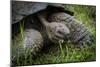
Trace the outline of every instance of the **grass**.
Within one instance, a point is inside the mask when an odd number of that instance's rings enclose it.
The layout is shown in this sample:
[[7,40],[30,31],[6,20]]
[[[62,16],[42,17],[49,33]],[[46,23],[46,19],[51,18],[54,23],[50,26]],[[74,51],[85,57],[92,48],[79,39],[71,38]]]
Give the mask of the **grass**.
[[62,45],[63,41],[64,40],[60,40],[59,43],[60,48],[62,56],[63,58],[65,56],[64,53],[61,43]]
[[[48,64],[63,63],[67,63],[72,62],[70,63],[74,62],[78,62],[91,61],[95,61],[95,45],[91,47],[86,47],[85,45],[85,47],[81,49],[82,48],[78,49],[80,48],[75,48],[75,46],[71,43],[66,43],[64,44],[60,44],[62,45],[62,49],[61,50],[60,46],[57,45],[57,44],[52,47],[52,49],[50,46],[48,50],[48,48],[44,48],[37,56],[37,57],[34,58],[33,64],[37,64],[35,65],[40,64]],[[46,50],[48,51],[45,51]]]
[[[95,61],[96,59],[96,43],[91,44],[91,46],[87,46],[87,44],[85,44],[83,48],[77,48],[75,44],[71,43],[70,41],[66,42],[59,41],[59,44],[53,44],[43,48],[36,56],[33,56],[30,52],[29,53],[30,49],[26,49],[28,50],[26,51],[24,56],[19,58],[17,58],[17,63],[16,61],[15,65],[30,65],[45,64],[52,64],[63,63],[67,63],[71,62],[69,63],[76,62],[82,62]],[[96,39],[96,29],[95,22],[96,24],[95,17],[95,6],[87,6],[83,5],[85,6],[79,5],[67,5],[66,4],[65,9],[75,12],[74,13],[75,18],[82,22],[91,32]],[[16,43],[22,40],[17,39],[16,41],[13,41],[13,43],[15,46],[13,46],[12,51],[12,52],[14,55],[16,51],[15,47],[16,48],[16,45],[19,45]],[[20,27],[21,32],[21,36],[20,37],[24,38],[23,33],[23,23]]]

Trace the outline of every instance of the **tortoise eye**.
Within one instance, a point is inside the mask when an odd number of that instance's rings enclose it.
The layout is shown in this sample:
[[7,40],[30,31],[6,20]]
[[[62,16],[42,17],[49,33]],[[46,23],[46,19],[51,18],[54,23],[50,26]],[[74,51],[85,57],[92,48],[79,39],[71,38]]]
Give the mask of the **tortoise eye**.
[[60,31],[60,30],[58,31],[57,32],[57,33],[62,34],[64,33]]

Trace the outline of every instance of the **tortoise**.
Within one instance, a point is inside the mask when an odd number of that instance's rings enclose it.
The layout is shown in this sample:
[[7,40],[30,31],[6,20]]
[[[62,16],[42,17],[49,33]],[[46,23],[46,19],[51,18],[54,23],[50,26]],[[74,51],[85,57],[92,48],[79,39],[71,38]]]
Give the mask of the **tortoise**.
[[[31,53],[34,55],[36,55],[38,51],[40,51],[44,45],[45,46],[46,46],[52,43],[56,43],[57,41],[61,39],[65,40],[69,39],[73,42],[75,43],[79,43],[80,45],[80,41],[84,40],[85,41],[86,37],[89,42],[91,38],[87,36],[90,35],[91,35],[91,33],[87,33],[86,31],[86,34],[80,30],[82,30],[87,31],[88,29],[84,28],[86,27],[82,25],[84,24],[79,25],[81,24],[77,23],[77,20],[76,20],[72,17],[74,13],[70,11],[64,9],[64,5],[60,4],[42,3],[36,2],[32,2],[12,1],[12,22],[11,20],[12,28],[12,48],[14,48],[14,50],[11,50],[16,52],[12,53],[12,60],[17,59],[15,58],[21,56],[25,54],[26,50],[30,50],[30,54]],[[79,38],[77,38],[77,35],[80,34]],[[73,22],[71,21],[75,21],[71,24],[68,22]],[[72,33],[73,28],[76,32],[73,32]],[[77,32],[77,31],[78,28],[80,31],[80,32]],[[59,35],[58,33],[62,34],[63,35]],[[58,36],[54,35],[52,34],[58,34],[56,35]],[[75,42],[75,39],[79,39],[77,40]],[[59,17],[60,15],[60,19]],[[64,17],[64,21],[63,19]],[[82,37],[81,35],[82,33]],[[84,35],[84,39],[83,37]],[[45,15],[47,16],[44,16]],[[47,23],[44,23],[45,22]],[[59,23],[60,22],[62,23]],[[66,23],[67,22],[69,23]],[[73,27],[70,27],[71,26]]]

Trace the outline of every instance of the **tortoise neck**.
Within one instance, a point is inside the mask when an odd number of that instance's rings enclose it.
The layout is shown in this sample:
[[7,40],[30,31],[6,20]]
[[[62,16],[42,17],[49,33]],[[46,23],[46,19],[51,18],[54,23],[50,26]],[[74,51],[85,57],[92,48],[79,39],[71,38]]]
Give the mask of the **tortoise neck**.
[[40,20],[41,23],[42,21],[42,24],[46,27],[47,27],[49,23],[45,18],[46,17],[44,17],[40,15],[38,15],[38,16]]

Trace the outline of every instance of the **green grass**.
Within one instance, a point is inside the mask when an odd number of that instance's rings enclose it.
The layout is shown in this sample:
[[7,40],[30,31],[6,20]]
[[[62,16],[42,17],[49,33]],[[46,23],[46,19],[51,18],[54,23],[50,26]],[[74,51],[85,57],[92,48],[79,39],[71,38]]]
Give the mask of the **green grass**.
[[[80,62],[95,61],[96,59],[96,43],[91,44],[91,46],[87,46],[87,44],[85,44],[83,48],[77,48],[76,45],[71,43],[70,41],[62,43],[63,42],[59,41],[59,44],[53,44],[43,48],[36,56],[31,55],[31,52],[30,54],[29,49],[26,51],[24,57],[18,58],[17,59],[17,63],[14,65],[29,65],[34,64],[32,65],[39,64],[50,64],[63,63],[76,62]],[[66,9],[74,12],[74,14],[75,18],[82,22],[91,32],[96,39],[96,28],[94,23],[96,23],[95,18],[95,7],[93,6],[90,7],[90,6],[73,5],[72,5],[66,5],[65,7]],[[22,24],[20,28],[21,32],[21,36],[20,37],[24,38],[23,33],[23,28]],[[18,41],[22,41],[18,39],[17,40],[12,42],[14,43],[12,44],[17,45],[16,42]],[[13,51],[11,52],[15,53],[16,50],[14,48],[16,48],[16,46],[14,47],[14,45],[12,49]]]
[[63,63],[76,62],[80,62],[84,61],[82,62],[87,61],[95,61],[95,45],[94,45],[90,47],[85,46],[84,48],[80,48],[79,50],[79,48],[75,48],[75,46],[71,43],[64,43],[66,44],[61,44],[62,46],[62,50],[61,47],[58,45],[57,44],[52,47],[49,46],[48,48],[44,48],[43,51],[42,51],[37,55],[38,56],[34,58],[33,64],[48,64]]

